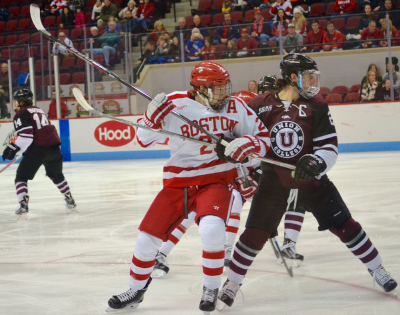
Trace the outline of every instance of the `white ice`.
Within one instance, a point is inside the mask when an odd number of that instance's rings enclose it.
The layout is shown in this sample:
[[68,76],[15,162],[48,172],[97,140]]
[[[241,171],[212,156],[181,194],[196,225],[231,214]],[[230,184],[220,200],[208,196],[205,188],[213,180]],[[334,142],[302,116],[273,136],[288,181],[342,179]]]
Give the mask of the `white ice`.
[[[51,315],[105,314],[108,298],[128,289],[129,264],[131,259],[140,221],[155,196],[162,186],[161,180],[163,160],[128,160],[122,161],[74,162],[64,164],[64,172],[79,208],[79,214],[66,212],[61,194],[41,169],[34,180],[29,182],[30,208],[29,220],[17,221],[13,213],[18,204],[15,195],[14,181],[16,166],[12,166],[0,176],[0,315],[7,315]],[[290,278],[282,267],[278,265],[269,243],[257,257],[243,284],[244,303],[239,295],[233,307],[224,309],[221,314],[322,315],[344,314],[383,315],[400,314],[400,299],[385,293],[378,286],[373,290],[371,277],[361,262],[351,254],[343,244],[329,232],[318,232],[316,222],[311,214],[307,214],[298,245],[298,252],[306,256],[303,265],[294,270],[294,278]],[[338,188],[356,220],[360,222],[382,256],[385,268],[390,271],[394,278],[400,281],[400,184],[400,152],[341,154],[330,176]],[[165,279],[153,281],[143,303],[136,310],[119,312],[123,314],[180,315],[202,314],[198,309],[202,288],[201,247],[197,226],[193,226],[186,234],[168,258],[171,270]],[[243,230],[249,208],[247,203],[243,209],[240,234]]]

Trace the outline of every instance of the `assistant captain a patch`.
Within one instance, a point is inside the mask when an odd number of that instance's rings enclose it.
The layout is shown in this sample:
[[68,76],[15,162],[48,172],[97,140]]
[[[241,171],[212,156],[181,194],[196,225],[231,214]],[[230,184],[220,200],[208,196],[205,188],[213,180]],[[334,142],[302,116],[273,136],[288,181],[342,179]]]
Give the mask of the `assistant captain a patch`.
[[289,121],[290,122],[282,122],[278,123],[272,128],[270,132],[271,140],[271,148],[276,155],[282,158],[292,158],[300,153],[304,145],[304,133],[301,127],[297,124],[293,122]]

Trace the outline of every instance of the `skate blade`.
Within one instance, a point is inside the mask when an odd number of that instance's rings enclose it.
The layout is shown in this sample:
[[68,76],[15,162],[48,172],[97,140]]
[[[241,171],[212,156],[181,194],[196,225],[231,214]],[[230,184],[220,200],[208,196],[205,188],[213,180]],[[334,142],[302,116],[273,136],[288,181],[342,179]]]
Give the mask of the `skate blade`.
[[[285,261],[288,266],[288,267],[297,268],[301,265],[303,261],[298,259],[290,259],[286,258]],[[282,259],[279,259],[277,262],[278,265],[283,266],[284,266]]]
[[17,220],[23,220],[21,221],[25,220],[28,220],[28,213],[30,212],[25,212],[21,214],[16,214]]
[[154,269],[151,275],[152,278],[156,279],[160,279],[164,278],[164,277],[166,274],[166,272],[162,270],[158,269]]
[[140,303],[135,303],[133,304],[127,305],[126,307],[119,309],[114,309],[110,307],[108,307],[105,311],[108,313],[116,312],[120,311],[124,311],[132,309],[134,309],[138,308],[139,304]]
[[218,299],[216,306],[216,309],[221,312],[227,305],[225,303]]
[[397,290],[397,286],[396,288],[389,292],[388,293],[394,296],[398,299],[400,298],[399,292]]

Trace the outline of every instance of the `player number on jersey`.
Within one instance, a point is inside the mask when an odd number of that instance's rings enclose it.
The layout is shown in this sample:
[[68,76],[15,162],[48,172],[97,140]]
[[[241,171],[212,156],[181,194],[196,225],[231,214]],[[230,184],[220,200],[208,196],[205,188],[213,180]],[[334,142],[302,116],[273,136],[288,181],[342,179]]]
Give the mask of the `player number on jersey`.
[[49,125],[49,123],[47,117],[44,115],[40,114],[41,118],[41,120],[37,113],[36,112],[33,116],[33,118],[35,121],[37,125],[37,128],[38,130],[47,125]]
[[16,129],[20,126],[22,125],[20,118],[19,118],[14,122],[15,126],[15,130]]

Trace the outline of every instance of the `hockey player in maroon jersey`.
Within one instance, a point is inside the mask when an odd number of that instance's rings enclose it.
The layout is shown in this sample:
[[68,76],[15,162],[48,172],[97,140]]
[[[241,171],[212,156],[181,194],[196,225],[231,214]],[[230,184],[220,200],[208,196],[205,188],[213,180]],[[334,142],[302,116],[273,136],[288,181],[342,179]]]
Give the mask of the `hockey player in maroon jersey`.
[[[172,154],[164,166],[163,177],[163,187],[151,205],[140,225],[130,269],[129,290],[121,294],[112,296],[107,303],[112,311],[128,308],[137,308],[142,301],[151,281],[150,275],[154,268],[157,253],[163,242],[169,239],[172,231],[182,223],[186,209],[188,214],[196,210],[195,221],[198,225],[203,249],[202,253],[203,271],[203,294],[200,301],[199,307],[202,312],[211,312],[215,310],[219,287],[221,283],[224,263],[225,224],[228,219],[234,199],[232,195],[233,181],[238,175],[235,165],[224,160],[219,159],[215,150],[207,146],[174,138],[168,138],[158,133],[138,128],[137,136],[139,143],[144,147],[167,141]],[[225,148],[225,154],[230,158],[241,162],[251,155],[265,155],[269,148],[270,143],[268,131],[255,114],[241,99],[231,96],[231,85],[229,73],[219,64],[205,60],[193,68],[190,81],[193,90],[172,93],[167,96],[163,93],[157,95],[148,107],[142,123],[153,129],[163,129],[205,141],[212,141],[209,137],[192,126],[171,114],[172,110],[193,121],[197,121],[199,125],[222,138],[235,139]]]
[[282,79],[278,79],[277,86],[282,90],[278,93],[262,94],[253,99],[249,104],[270,131],[271,147],[265,157],[297,165],[292,178],[292,171],[264,163],[261,164],[262,173],[256,194],[254,195],[245,230],[236,244],[227,279],[219,295],[220,303],[218,307],[231,306],[242,282],[252,263],[267,241],[277,229],[282,217],[288,209],[302,208],[312,213],[318,222],[320,231],[328,230],[338,237],[356,257],[360,259],[374,279],[384,291],[389,292],[396,288],[397,283],[383,267],[380,255],[359,223],[353,219],[347,207],[333,183],[329,180],[326,174],[334,165],[338,155],[336,130],[327,104],[323,99],[314,97],[320,89],[319,72],[316,63],[307,56],[299,54],[289,54],[283,58],[280,64]]
[[29,200],[27,182],[33,179],[41,165],[45,165],[46,175],[52,180],[64,197],[67,209],[74,209],[76,205],[62,171],[63,158],[59,147],[61,141],[54,126],[48,120],[44,112],[39,108],[33,105],[33,93],[28,89],[22,89],[15,92],[14,97],[14,105],[16,112],[14,119],[14,125],[17,137],[15,143],[9,143],[3,153],[3,160],[12,160],[19,151],[23,152],[23,158],[17,170],[15,182],[17,195],[20,206],[15,213],[26,216],[28,213],[28,202]]

